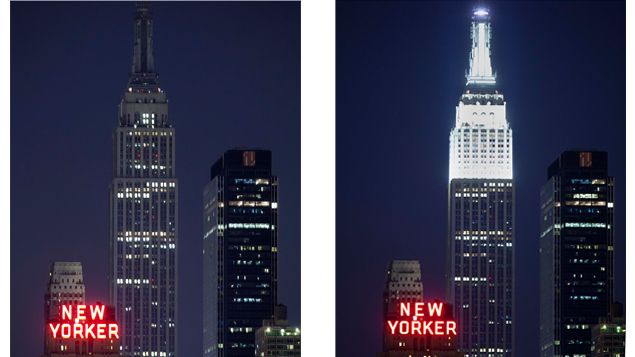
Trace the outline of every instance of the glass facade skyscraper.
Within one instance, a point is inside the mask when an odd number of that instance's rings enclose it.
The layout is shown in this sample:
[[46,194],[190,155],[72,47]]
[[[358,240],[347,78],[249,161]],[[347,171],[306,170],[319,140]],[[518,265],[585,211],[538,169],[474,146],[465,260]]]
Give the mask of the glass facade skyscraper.
[[272,174],[272,152],[265,150],[245,149],[226,151],[211,168],[210,182],[204,188],[203,280],[203,338],[204,356],[252,357],[255,353],[255,331],[263,325],[263,320],[272,319],[277,301],[277,252],[278,188],[277,177]]
[[540,356],[592,356],[592,329],[600,320],[609,318],[613,299],[613,233],[614,187],[613,178],[608,175],[608,159],[606,151],[564,151],[548,169],[548,180],[543,186],[541,192],[540,277]]
[[145,1],[137,4],[134,26],[134,41],[133,62],[127,89],[119,106],[118,124],[113,133],[113,178],[110,188],[110,262],[109,274],[111,303],[116,307],[116,316],[120,326],[121,356],[175,356],[177,341],[176,327],[177,319],[177,283],[178,189],[175,171],[175,131],[168,116],[168,104],[166,93],[159,87],[159,79],[154,67],[153,46],[153,17]]
[[449,222],[447,272],[447,297],[454,307],[454,316],[457,321],[457,349],[467,356],[512,356],[514,264],[514,196],[512,131],[506,117],[506,103],[502,94],[497,88],[496,77],[491,64],[491,23],[487,9],[477,9],[473,14],[471,29],[472,45],[465,89],[456,108],[456,123],[450,134],[449,190]]

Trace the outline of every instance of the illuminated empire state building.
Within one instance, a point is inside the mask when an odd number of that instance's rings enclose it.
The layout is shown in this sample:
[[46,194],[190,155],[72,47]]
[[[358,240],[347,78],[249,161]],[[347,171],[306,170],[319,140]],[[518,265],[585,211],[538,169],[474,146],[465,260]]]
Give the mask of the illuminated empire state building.
[[492,70],[490,49],[491,41],[491,25],[488,10],[480,9],[473,13],[471,28],[472,45],[465,89],[456,108],[456,123],[450,134],[448,258],[447,263],[448,300],[454,304],[454,316],[457,321],[457,348],[467,356],[512,356],[514,262],[514,191],[512,149],[512,131],[506,118],[506,103],[502,94],[497,88],[496,77]]
[[116,317],[120,326],[121,356],[175,356],[176,347],[177,267],[178,206],[177,181],[175,174],[175,131],[168,116],[168,102],[165,94],[159,86],[158,76],[154,69],[152,14],[147,4],[137,3],[134,25],[134,40],[133,63],[127,88],[119,105],[118,124],[113,133],[113,178],[110,187],[110,238],[109,277],[111,304],[116,307]]

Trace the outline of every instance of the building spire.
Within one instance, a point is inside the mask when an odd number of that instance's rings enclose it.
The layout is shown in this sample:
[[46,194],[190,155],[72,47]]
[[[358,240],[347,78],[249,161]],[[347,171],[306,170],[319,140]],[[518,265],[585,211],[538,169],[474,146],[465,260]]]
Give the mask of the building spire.
[[472,20],[471,33],[472,45],[470,57],[470,67],[466,77],[467,81],[466,85],[492,85],[496,83],[496,77],[492,70],[490,45],[491,43],[491,25],[490,21],[489,10],[483,7],[480,7],[474,10]]
[[129,87],[151,87],[158,86],[158,77],[155,71],[154,65],[153,42],[153,22],[152,13],[148,2],[144,1],[140,1],[136,3],[136,10],[134,24],[134,44],[132,70],[130,76]]

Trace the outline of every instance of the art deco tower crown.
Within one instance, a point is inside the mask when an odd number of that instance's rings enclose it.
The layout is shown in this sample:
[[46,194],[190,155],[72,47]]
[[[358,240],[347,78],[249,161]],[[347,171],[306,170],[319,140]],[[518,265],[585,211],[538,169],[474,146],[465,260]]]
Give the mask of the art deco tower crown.
[[134,43],[132,67],[129,80],[129,87],[136,88],[158,88],[158,77],[154,67],[153,38],[153,19],[151,10],[148,4],[144,2],[138,2],[137,5],[134,23]]
[[506,104],[503,96],[496,87],[496,77],[491,66],[491,26],[489,12],[484,9],[479,9],[473,12],[471,34],[472,43],[470,55],[470,65],[466,75],[466,87],[456,108],[456,121],[450,135],[450,157],[449,180],[460,178],[467,179],[513,179],[512,150],[512,132],[506,117]]

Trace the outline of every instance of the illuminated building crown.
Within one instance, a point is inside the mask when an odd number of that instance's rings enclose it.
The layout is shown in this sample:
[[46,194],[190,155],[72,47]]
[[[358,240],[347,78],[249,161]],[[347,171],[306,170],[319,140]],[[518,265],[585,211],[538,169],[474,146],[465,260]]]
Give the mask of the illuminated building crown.
[[473,12],[471,28],[472,45],[470,55],[470,64],[466,76],[466,87],[456,108],[456,117],[455,126],[450,133],[450,153],[449,180],[456,179],[512,179],[513,164],[512,159],[512,132],[506,117],[506,103],[502,94],[496,88],[496,77],[492,70],[490,45],[491,41],[491,28],[489,11],[485,9],[478,9]]

